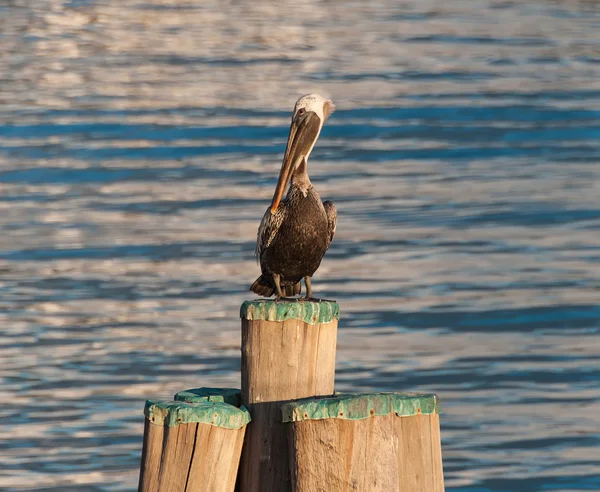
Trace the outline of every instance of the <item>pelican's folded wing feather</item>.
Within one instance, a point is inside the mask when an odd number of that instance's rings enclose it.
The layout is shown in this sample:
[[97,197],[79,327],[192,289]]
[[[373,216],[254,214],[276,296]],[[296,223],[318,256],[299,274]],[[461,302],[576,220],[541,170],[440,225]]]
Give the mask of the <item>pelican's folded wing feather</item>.
[[337,222],[337,211],[335,205],[330,201],[324,201],[323,205],[325,209],[328,221],[328,234],[329,232],[327,247],[328,249],[335,234]]
[[284,202],[281,202],[276,210],[275,214],[271,214],[270,206],[266,211],[263,217],[258,230],[255,254],[258,262],[260,261],[265,250],[269,247],[276,235],[285,217],[286,211],[286,206]]

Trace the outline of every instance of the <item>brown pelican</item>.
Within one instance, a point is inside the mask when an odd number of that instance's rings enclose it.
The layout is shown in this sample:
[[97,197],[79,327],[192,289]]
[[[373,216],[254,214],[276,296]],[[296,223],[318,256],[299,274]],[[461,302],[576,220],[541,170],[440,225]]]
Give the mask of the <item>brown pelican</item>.
[[[260,295],[268,297],[275,293],[278,298],[300,294],[301,288],[301,279],[305,279],[306,299],[312,299],[311,278],[317,269],[334,236],[337,218],[336,208],[331,201],[322,202],[310,180],[307,171],[308,158],[317,140],[324,123],[335,108],[333,102],[314,93],[300,97],[295,106],[286,149],[278,180],[271,204],[264,215],[258,231],[256,249],[257,259],[260,263],[262,275],[252,284],[250,290]],[[282,200],[282,196],[289,183],[290,185],[286,198]]]

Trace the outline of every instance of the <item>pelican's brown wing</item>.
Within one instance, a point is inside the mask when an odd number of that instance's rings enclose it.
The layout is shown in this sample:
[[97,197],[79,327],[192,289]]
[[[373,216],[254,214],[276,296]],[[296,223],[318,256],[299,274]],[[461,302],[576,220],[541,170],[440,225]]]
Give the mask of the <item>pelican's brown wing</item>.
[[275,238],[280,227],[287,213],[287,208],[284,200],[278,207],[275,214],[272,214],[269,206],[266,211],[262,219],[258,230],[256,247],[255,251],[257,262],[260,262],[263,254]]
[[328,249],[335,234],[337,222],[337,211],[335,205],[330,201],[324,201],[323,205],[325,209],[328,221],[328,240],[327,247]]

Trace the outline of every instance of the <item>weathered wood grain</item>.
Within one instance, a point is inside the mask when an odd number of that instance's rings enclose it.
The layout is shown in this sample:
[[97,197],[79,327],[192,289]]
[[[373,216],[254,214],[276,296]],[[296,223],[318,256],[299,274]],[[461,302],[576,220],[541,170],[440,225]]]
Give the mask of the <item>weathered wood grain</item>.
[[146,492],[158,492],[159,488],[159,479],[160,465],[162,453],[164,432],[164,426],[152,424],[149,420],[145,419],[144,440],[143,444],[142,459],[140,474],[140,480],[138,490]]
[[237,430],[219,428],[199,424],[196,444],[193,457],[191,462],[186,492],[209,491],[233,491],[235,487],[239,464],[245,432],[245,427]]

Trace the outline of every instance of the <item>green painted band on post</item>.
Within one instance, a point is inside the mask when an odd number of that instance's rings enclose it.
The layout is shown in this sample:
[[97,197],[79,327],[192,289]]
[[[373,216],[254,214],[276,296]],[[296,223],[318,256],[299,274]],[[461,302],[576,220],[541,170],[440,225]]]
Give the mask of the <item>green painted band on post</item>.
[[384,416],[393,413],[401,417],[407,417],[422,414],[429,415],[439,413],[439,403],[436,395],[432,394],[400,393],[372,393],[368,394],[339,394],[329,397],[311,397],[284,404],[282,408],[282,422],[295,422],[308,420],[329,419],[335,418],[339,419],[356,420],[364,419],[374,416]]
[[329,323],[334,319],[339,319],[339,306],[337,302],[333,301],[284,301],[262,300],[245,301],[242,305],[240,311],[240,317],[248,320],[283,321],[292,319],[296,319],[311,324]]
[[174,400],[192,403],[208,402],[219,403],[225,403],[237,407],[241,407],[241,393],[239,389],[231,388],[209,388],[203,387],[201,388],[190,389],[178,392],[174,396]]
[[144,414],[149,421],[156,425],[160,425],[168,427],[173,427],[181,424],[198,423],[204,423],[223,428],[232,429],[238,429],[249,423],[251,419],[248,410],[243,406],[239,408],[225,403],[217,403],[209,402],[193,403],[170,401],[157,401],[147,400],[145,405]]

